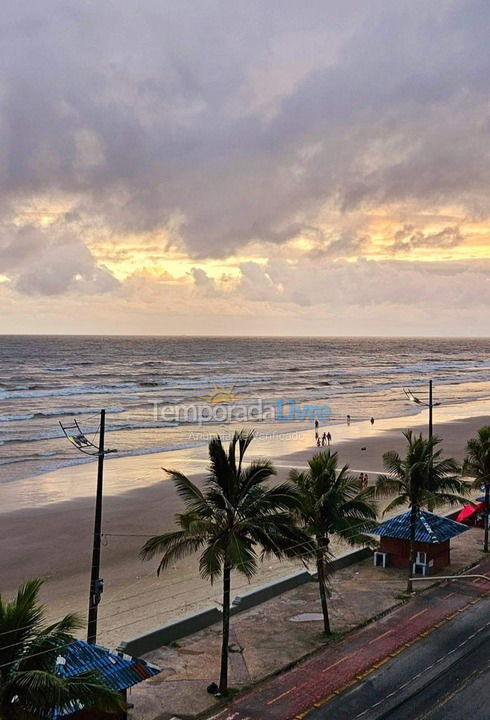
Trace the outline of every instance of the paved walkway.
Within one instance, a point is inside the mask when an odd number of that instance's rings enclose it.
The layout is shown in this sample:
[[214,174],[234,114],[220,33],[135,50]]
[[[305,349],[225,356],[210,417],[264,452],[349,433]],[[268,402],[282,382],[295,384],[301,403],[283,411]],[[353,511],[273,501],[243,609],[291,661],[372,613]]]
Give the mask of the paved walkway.
[[[349,635],[345,640],[320,652],[313,658],[302,663],[292,670],[268,681],[223,709],[208,716],[210,720],[299,720],[305,717],[308,713],[365,676],[395,655],[473,604],[490,591],[489,583],[483,580],[461,579],[430,589],[387,615],[383,619]],[[486,558],[468,573],[490,575],[490,558]]]

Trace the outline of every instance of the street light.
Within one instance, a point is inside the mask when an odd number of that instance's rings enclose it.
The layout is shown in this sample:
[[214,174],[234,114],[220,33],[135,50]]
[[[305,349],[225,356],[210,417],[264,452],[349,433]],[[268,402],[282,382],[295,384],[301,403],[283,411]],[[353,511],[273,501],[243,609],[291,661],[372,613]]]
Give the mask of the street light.
[[[409,389],[404,389],[405,394],[409,401],[428,408],[429,410],[429,425],[428,429],[429,439],[429,443],[431,443],[433,435],[433,408],[440,405],[440,403],[433,403],[433,391],[432,378],[429,382],[429,393],[428,402],[423,401],[418,397]],[[430,449],[431,454],[429,468],[429,488],[432,480],[432,446]],[[412,558],[409,559],[410,567],[410,582],[414,581],[412,567],[413,569]],[[429,512],[433,510],[432,504],[429,503],[428,508]]]
[[429,410],[429,440],[431,440],[433,435],[433,408],[441,404],[438,402],[433,402],[433,391],[432,380],[429,380],[429,397],[428,402],[423,401],[412,393],[411,389],[404,389],[404,392],[409,401],[419,405],[426,406]]
[[63,432],[68,440],[76,449],[84,454],[98,458],[97,481],[94,528],[91,573],[89,596],[89,604],[87,638],[88,643],[95,644],[97,635],[97,612],[103,589],[103,580],[99,577],[100,569],[102,514],[103,484],[103,468],[105,455],[117,451],[105,449],[105,410],[101,409],[100,414],[99,445],[88,439],[80,427],[76,419],[69,425],[60,423]]

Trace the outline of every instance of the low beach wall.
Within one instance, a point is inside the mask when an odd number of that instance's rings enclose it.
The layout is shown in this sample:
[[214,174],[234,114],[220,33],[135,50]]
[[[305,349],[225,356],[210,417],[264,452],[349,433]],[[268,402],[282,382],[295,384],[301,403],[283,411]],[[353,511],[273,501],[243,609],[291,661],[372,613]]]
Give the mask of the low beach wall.
[[335,559],[331,564],[334,571],[342,569],[356,563],[368,558],[372,556],[373,552],[372,548],[366,547],[347,554]]
[[230,613],[234,614],[258,605],[282,593],[304,584],[312,580],[312,575],[307,571],[300,571],[275,582],[269,583],[247,593],[236,597],[233,601]]
[[[221,621],[222,613],[218,608],[214,607],[186,616],[182,619],[163,626],[150,632],[127,641],[121,642],[117,649],[130,655],[137,656],[171,643],[179,639],[186,637]],[[316,577],[306,570],[294,573],[274,582],[266,584],[234,599],[231,608],[231,613],[235,614],[260,604],[287,591],[311,581]],[[372,550],[368,548],[362,548],[335,559],[332,563],[334,570],[338,570],[361,561],[371,556]]]
[[137,656],[171,643],[179,639],[195,633],[212,625],[217,622],[221,621],[222,614],[220,610],[214,606],[205,610],[186,616],[182,620],[167,624],[153,631],[130,640],[121,642],[117,649],[130,655]]

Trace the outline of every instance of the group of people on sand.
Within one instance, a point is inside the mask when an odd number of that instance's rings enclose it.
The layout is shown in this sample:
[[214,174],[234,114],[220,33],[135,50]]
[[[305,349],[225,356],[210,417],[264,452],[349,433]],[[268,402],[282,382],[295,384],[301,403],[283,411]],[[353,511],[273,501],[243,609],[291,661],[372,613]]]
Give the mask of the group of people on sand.
[[[347,425],[350,425],[351,421],[351,417],[350,414],[347,414],[346,417],[346,421]],[[374,419],[375,418],[371,416],[370,421],[371,425],[373,425],[375,421]]]
[[324,433],[326,432],[324,432],[320,439],[320,437],[318,433],[316,433],[316,442],[318,447],[328,445],[326,446],[330,446],[330,444],[332,437],[330,432]]
[[359,480],[362,489],[366,489],[368,486],[368,474],[366,473],[361,472],[359,476]]
[[319,426],[318,419],[315,419],[315,435],[316,443],[318,447],[328,445],[326,446],[330,446],[332,438],[330,431],[326,432],[320,437],[318,429]]
[[[332,438],[330,431],[324,432],[322,436],[319,435],[319,423],[318,419],[315,419],[315,438],[317,447],[324,446],[330,446]],[[346,417],[347,425],[350,425],[351,420],[351,416],[348,414]],[[374,417],[371,417],[370,420],[372,426],[375,422]]]

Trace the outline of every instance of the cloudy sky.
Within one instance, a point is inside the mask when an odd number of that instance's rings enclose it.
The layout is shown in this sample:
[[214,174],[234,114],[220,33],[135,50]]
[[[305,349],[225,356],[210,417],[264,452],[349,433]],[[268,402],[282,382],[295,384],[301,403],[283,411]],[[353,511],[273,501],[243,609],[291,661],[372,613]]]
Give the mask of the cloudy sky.
[[490,3],[486,0],[172,0],[26,0],[4,6],[0,23],[2,58],[0,65],[0,332],[312,335],[488,335],[490,294]]

